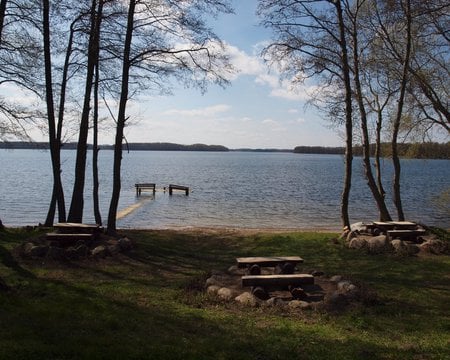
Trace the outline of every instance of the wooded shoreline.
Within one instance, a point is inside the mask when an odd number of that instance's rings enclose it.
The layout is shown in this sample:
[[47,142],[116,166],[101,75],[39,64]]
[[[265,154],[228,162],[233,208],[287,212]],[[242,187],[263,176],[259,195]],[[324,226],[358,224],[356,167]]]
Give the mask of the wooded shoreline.
[[[230,152],[240,151],[247,152],[277,152],[305,154],[310,154],[345,155],[345,147],[304,146],[298,146],[293,149],[259,148],[257,149],[248,148],[236,149],[230,149],[222,145],[215,145],[197,144],[187,145],[171,143],[159,143],[130,143],[122,145],[124,150],[137,151],[195,151]],[[444,143],[428,142],[430,143],[410,143],[398,144],[400,158],[428,159],[450,159],[450,142]],[[0,149],[28,149],[49,150],[49,142],[5,141],[0,142]],[[381,145],[382,156],[387,158],[391,157],[389,142]],[[61,148],[67,150],[76,150],[78,143],[65,143]],[[354,156],[362,156],[362,146],[356,145],[353,149]],[[113,150],[113,145],[99,145],[100,150]],[[370,148],[371,155],[375,153],[375,146],[373,143]],[[92,149],[92,145],[88,143],[88,149]]]

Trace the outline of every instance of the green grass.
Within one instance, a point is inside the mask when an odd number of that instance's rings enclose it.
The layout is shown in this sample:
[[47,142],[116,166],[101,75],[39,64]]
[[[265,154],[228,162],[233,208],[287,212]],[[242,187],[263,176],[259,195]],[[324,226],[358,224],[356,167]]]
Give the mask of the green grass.
[[[336,234],[306,233],[238,235],[234,233],[184,233],[168,231],[126,231],[127,235],[137,242],[137,247],[129,254],[107,259],[59,263],[15,259],[11,254],[12,248],[25,238],[39,235],[34,231],[9,230],[0,233],[0,277],[11,287],[11,291],[0,293],[0,359],[287,359],[450,359],[450,260],[448,256],[435,256],[404,258],[368,255],[362,252],[352,251],[330,241]],[[224,270],[234,263],[235,256],[300,255],[305,259],[304,268],[322,270],[328,275],[341,274],[377,292],[379,302],[365,306],[357,306],[338,314],[310,311],[304,314],[245,307],[220,302],[196,290],[211,270]]]

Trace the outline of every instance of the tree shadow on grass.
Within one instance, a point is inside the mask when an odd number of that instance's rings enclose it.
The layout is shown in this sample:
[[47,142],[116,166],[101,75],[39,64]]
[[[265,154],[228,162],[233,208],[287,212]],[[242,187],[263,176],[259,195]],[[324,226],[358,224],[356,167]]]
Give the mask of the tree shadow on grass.
[[35,275],[31,272],[25,269],[21,266],[7,249],[5,249],[1,244],[0,246],[0,260],[2,264],[16,272],[19,275],[26,278],[35,278]]

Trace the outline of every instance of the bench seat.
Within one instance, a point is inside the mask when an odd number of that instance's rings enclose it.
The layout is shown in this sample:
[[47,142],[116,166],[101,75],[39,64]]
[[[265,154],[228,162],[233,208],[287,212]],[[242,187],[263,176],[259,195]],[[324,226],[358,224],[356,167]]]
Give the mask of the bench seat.
[[288,263],[292,263],[294,266],[299,263],[303,262],[302,258],[298,256],[288,256],[284,257],[248,257],[236,258],[237,263],[239,268],[245,268],[250,267],[253,265],[257,265],[261,267],[274,267]]
[[310,284],[314,284],[314,276],[309,274],[281,274],[277,275],[252,275],[242,276],[242,287],[263,287],[294,286],[298,286]]

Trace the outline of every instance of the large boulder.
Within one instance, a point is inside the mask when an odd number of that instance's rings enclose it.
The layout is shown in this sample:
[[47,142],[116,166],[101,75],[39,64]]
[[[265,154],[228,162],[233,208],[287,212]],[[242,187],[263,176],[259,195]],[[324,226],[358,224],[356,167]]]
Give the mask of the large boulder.
[[49,247],[45,245],[36,245],[32,243],[26,243],[24,247],[24,255],[28,257],[44,257],[48,251]]
[[223,287],[218,290],[217,294],[219,297],[220,298],[224,300],[229,301],[235,298],[236,296],[236,292],[231,289],[224,287]]
[[235,298],[235,301],[241,304],[254,307],[258,305],[259,303],[258,299],[255,296],[248,292],[244,292]]
[[367,241],[365,238],[361,237],[352,238],[348,245],[349,248],[354,249],[363,249],[367,247],[368,245]]
[[104,258],[108,255],[108,251],[106,247],[102,245],[101,245],[94,248],[91,253],[94,258]]
[[420,250],[429,253],[438,255],[441,254],[449,254],[450,252],[450,247],[448,243],[444,241],[436,239],[430,239],[419,245]]
[[367,249],[369,253],[373,254],[377,254],[384,253],[392,251],[392,247],[388,238],[384,235],[382,235],[373,237],[367,239]]

